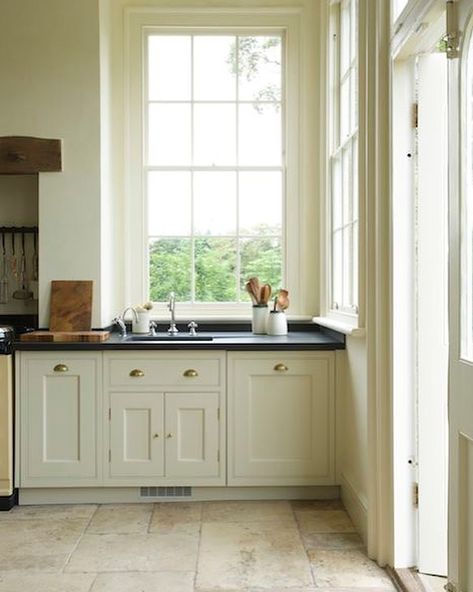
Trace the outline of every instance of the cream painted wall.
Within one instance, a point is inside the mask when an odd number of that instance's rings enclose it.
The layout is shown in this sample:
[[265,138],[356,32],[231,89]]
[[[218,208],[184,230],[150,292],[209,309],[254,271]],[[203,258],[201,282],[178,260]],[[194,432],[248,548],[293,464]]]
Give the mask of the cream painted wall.
[[40,325],[47,326],[48,318],[50,280],[56,279],[90,279],[94,281],[94,301],[93,324],[100,327],[102,319],[100,307],[101,295],[100,119],[98,0],[17,0],[0,4],[0,129],[2,135],[30,135],[63,139],[63,172],[41,174],[39,180],[40,268]]
[[367,359],[366,342],[364,338],[355,338],[347,337],[347,347],[345,351],[337,353],[337,372],[342,377],[337,390],[337,471],[344,503],[352,519],[365,542],[367,537],[368,499],[368,434]]

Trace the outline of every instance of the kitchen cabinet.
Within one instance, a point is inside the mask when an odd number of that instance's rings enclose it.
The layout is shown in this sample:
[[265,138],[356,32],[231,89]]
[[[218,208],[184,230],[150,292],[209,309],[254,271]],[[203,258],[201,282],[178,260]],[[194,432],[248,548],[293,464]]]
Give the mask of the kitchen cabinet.
[[19,441],[19,462],[17,473],[21,487],[80,486],[97,484],[101,478],[99,443],[101,435],[100,409],[101,365],[101,355],[97,353],[55,352],[41,353],[17,352],[16,362],[20,370],[17,374],[17,412],[20,420]]
[[108,484],[131,485],[225,485],[225,421],[220,419],[225,417],[225,353],[194,352],[190,354],[182,352],[117,352],[104,354],[105,381],[104,386],[106,426],[104,432],[104,450],[108,451],[108,456],[105,460],[109,468],[105,477]]
[[268,352],[228,352],[228,485],[240,486],[257,485],[335,485],[334,438],[334,362],[334,352]]

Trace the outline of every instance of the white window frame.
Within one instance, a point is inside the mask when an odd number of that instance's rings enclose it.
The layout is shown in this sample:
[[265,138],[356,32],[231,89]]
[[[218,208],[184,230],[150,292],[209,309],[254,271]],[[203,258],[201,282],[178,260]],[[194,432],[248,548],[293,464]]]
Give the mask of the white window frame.
[[[329,114],[327,136],[326,200],[325,273],[324,293],[322,300],[321,316],[316,318],[317,322],[353,335],[360,326],[360,287],[362,281],[360,259],[360,157],[360,108],[359,39],[355,49],[355,59],[351,62],[347,72],[355,72],[358,88],[357,98],[358,102],[357,125],[350,128],[350,133],[343,138],[340,137],[340,92],[342,78],[340,74],[341,16],[342,5],[348,0],[331,0],[328,17],[327,78],[328,82],[327,103],[327,110]],[[335,303],[333,292],[334,274],[338,272],[334,268],[333,251],[333,235],[341,229],[334,229],[332,216],[333,204],[333,188],[332,184],[334,163],[337,159],[341,164],[344,153],[349,153],[351,163],[348,183],[352,184],[353,173],[356,167],[357,179],[355,196],[350,198],[350,212],[356,211],[342,226],[355,226],[357,230],[356,252],[352,253],[352,261],[342,260],[342,269],[338,271],[341,277],[348,275],[353,285],[353,303]],[[355,15],[359,23],[358,10]],[[364,331],[358,331],[357,335],[362,335]],[[342,193],[348,188],[341,188]],[[357,279],[353,281],[354,273]],[[352,44],[351,38],[347,43]]]
[[[125,269],[126,287],[125,300],[132,305],[146,300],[148,291],[147,262],[148,252],[146,218],[146,199],[142,172],[144,168],[143,121],[143,104],[144,82],[142,75],[144,64],[144,44],[146,28],[163,27],[192,31],[218,28],[231,34],[245,31],[265,33],[277,30],[284,31],[288,66],[286,77],[286,117],[282,136],[286,138],[286,175],[284,192],[288,197],[283,214],[285,222],[285,233],[282,238],[283,267],[286,271],[285,283],[291,295],[290,315],[294,318],[310,316],[311,310],[304,309],[306,299],[300,274],[309,269],[304,241],[301,237],[303,200],[300,195],[300,181],[302,165],[300,160],[301,128],[300,91],[301,9],[180,9],[138,8],[130,7],[125,10],[124,84],[125,90],[125,183],[126,217],[125,231],[126,251]],[[191,316],[195,318],[249,318],[251,311],[248,303],[196,303],[189,306],[182,302],[179,306],[180,317]],[[154,310],[157,317],[167,315],[164,310]]]

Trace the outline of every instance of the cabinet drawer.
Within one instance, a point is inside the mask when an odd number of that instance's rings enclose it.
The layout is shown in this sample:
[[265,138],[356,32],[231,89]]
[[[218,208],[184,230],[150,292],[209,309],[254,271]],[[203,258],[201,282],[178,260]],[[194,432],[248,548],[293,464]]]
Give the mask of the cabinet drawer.
[[219,386],[221,382],[222,366],[222,360],[217,357],[193,357],[165,356],[161,355],[157,356],[126,357],[112,356],[108,359],[107,372],[109,387],[144,387],[149,386],[178,387]]

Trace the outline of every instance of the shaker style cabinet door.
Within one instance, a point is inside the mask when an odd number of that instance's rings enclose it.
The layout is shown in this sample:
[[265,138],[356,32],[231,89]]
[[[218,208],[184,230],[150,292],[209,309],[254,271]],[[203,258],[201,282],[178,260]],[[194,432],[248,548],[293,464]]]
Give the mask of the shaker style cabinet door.
[[20,428],[20,485],[40,487],[96,484],[100,476],[98,448],[101,426],[98,420],[98,401],[101,370],[101,354],[73,354],[69,352],[64,356],[48,353],[21,353],[20,364],[21,369],[19,398]]
[[332,353],[297,353],[283,352],[279,355],[272,353],[228,353],[228,439],[229,485],[326,485],[335,483],[334,468],[334,358]]
[[110,476],[162,476],[164,472],[164,459],[163,455],[164,439],[163,412],[163,393],[110,393]]
[[166,454],[166,477],[219,477],[219,395],[215,393],[166,393],[165,398]]

